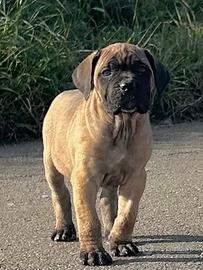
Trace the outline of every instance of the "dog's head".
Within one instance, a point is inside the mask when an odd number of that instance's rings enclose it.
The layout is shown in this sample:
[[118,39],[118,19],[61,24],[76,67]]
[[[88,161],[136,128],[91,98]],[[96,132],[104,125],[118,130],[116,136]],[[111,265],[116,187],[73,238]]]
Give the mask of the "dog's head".
[[152,89],[156,86],[158,92],[160,93],[165,89],[169,82],[169,73],[161,63],[154,59],[154,57],[146,50],[139,48],[138,46],[126,43],[115,43],[98,51],[94,52],[82,61],[74,71],[72,77],[74,83],[79,90],[82,91],[87,100],[93,89],[98,92],[104,103],[107,111],[111,114],[117,114],[121,112],[132,113],[136,111],[140,113],[145,113],[149,110],[150,104],[150,97]]

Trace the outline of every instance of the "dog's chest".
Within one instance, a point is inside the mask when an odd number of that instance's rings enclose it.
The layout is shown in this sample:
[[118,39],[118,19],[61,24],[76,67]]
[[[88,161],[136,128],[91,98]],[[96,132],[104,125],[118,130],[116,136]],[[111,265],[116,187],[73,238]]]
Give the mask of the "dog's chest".
[[98,136],[97,143],[93,145],[88,160],[89,167],[92,174],[92,177],[98,179],[98,184],[102,186],[110,186],[108,185],[116,186],[121,185],[125,183],[142,169],[146,164],[151,154],[151,130],[147,114],[146,116],[140,116],[138,120],[136,121],[135,117],[125,117],[128,119],[120,119],[120,117],[116,119],[114,127],[111,132],[102,133]]
[[103,150],[103,164],[105,164],[103,174],[103,178],[102,185],[115,185],[115,186],[123,184],[131,178],[143,168],[148,160],[151,154],[151,147],[152,143],[151,130],[149,121],[144,121],[136,123],[131,121],[131,123],[124,123],[124,125],[122,120],[116,131],[114,139],[111,144],[107,144],[106,149],[99,149],[101,154]]
[[102,185],[105,186],[111,185],[116,186],[120,185],[125,182],[127,178],[129,178],[133,171],[133,149],[128,149],[123,145],[114,145],[116,146],[109,147],[107,154],[105,157],[105,171],[102,182]]

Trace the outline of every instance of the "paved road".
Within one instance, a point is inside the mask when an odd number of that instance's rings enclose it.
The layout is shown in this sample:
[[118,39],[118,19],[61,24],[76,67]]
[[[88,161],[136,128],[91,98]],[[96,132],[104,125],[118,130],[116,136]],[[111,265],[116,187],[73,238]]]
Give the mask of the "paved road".
[[[201,219],[203,196],[203,121],[194,123],[180,124],[172,126],[160,126],[154,127],[154,139],[155,143],[153,155],[147,167],[148,175],[148,183],[141,203],[139,215],[134,234],[134,238],[143,254],[137,257],[115,259],[113,266],[107,267],[101,269],[151,269],[189,269],[203,269],[203,255],[202,251],[203,245],[203,223]],[[95,269],[95,268],[80,266],[78,258],[79,243],[54,243],[49,238],[54,222],[48,187],[44,179],[42,160],[42,147],[40,141],[0,147],[0,252],[0,270],[36,270]]]

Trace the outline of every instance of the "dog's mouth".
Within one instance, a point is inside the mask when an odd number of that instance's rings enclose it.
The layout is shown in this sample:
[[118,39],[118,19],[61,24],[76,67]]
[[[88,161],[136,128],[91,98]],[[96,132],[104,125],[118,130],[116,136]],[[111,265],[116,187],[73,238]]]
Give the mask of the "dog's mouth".
[[121,112],[128,113],[133,114],[131,113],[138,112],[138,108],[136,107],[132,108],[134,109],[122,109],[121,107]]
[[135,106],[131,108],[125,108],[120,106],[117,108],[118,109],[114,111],[114,115],[116,115],[122,113],[131,114],[135,113],[139,111],[139,109]]
[[136,113],[143,114],[147,112],[147,111],[139,107],[135,106],[131,108],[127,108],[121,107],[120,106],[116,109],[118,110],[115,110],[114,115],[117,115],[121,113],[132,114]]
[[121,100],[119,105],[121,112],[128,113],[133,113],[137,111],[138,111],[138,107],[136,105],[136,101],[135,96],[126,96],[122,99]]
[[118,112],[126,113],[130,114],[137,113],[135,112],[140,113],[145,113],[145,112],[142,107],[138,105],[135,97],[136,96],[131,96],[130,98],[130,96],[124,99],[121,99],[120,103],[119,104]]
[[134,90],[133,88],[133,91],[130,91],[124,95],[121,95],[120,91],[114,91],[114,92],[111,96],[107,96],[107,108],[108,112],[112,113],[112,114],[116,115],[120,113],[132,114],[135,113],[143,114],[147,112],[148,111],[148,107],[146,103],[139,95],[135,95]]

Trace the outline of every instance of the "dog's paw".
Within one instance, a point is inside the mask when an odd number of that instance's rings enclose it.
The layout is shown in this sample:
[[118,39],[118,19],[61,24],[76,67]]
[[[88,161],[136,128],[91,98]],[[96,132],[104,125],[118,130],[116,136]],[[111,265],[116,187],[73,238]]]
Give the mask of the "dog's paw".
[[112,257],[113,256],[124,257],[131,256],[135,256],[139,254],[139,251],[137,247],[134,243],[130,242],[128,243],[118,244],[113,246],[113,247],[110,248],[111,252]]
[[80,254],[80,261],[82,265],[96,266],[109,265],[113,263],[111,256],[104,250],[99,250],[97,251],[87,252],[81,251]]
[[59,230],[55,230],[52,234],[51,239],[54,241],[58,241],[71,242],[76,240],[76,231],[74,226],[73,224],[68,226],[67,226],[64,228]]

